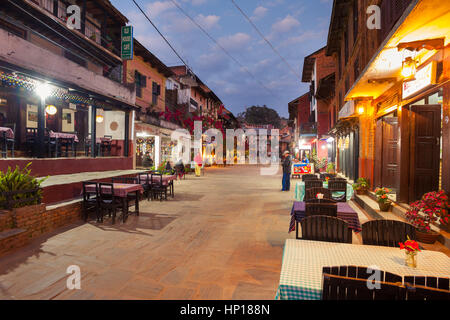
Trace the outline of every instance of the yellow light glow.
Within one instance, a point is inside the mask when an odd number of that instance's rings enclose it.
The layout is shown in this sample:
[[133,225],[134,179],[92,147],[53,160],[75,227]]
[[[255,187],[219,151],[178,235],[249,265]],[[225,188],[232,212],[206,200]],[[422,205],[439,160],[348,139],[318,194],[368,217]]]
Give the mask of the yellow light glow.
[[362,106],[358,108],[358,112],[359,114],[363,114],[364,112],[364,106],[363,108]]
[[412,78],[415,76],[416,70],[416,63],[411,57],[407,57],[403,62],[402,66],[402,70],[401,72],[402,76],[406,79]]
[[45,107],[45,112],[50,115],[55,115],[57,112],[57,108],[53,105],[47,105],[46,109]]
[[96,122],[98,123],[102,123],[104,121],[104,117],[101,115],[97,115],[96,118]]

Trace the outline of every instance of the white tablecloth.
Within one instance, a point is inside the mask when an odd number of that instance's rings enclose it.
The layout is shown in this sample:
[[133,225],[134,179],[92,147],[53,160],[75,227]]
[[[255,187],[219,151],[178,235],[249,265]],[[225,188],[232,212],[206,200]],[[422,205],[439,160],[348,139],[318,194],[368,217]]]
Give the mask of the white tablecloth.
[[277,292],[276,299],[285,300],[320,300],[322,293],[322,268],[326,266],[360,266],[371,267],[403,276],[425,276],[450,277],[450,258],[440,252],[424,250],[418,253],[417,269],[405,266],[405,251],[397,248],[377,246],[322,242],[316,241],[287,239],[285,244],[279,286]]

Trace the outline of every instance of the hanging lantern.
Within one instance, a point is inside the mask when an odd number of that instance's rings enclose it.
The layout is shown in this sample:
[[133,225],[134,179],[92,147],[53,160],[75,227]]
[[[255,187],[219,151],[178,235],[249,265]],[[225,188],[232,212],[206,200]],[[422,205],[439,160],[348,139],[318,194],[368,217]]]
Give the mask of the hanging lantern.
[[404,78],[407,79],[411,79],[415,77],[416,71],[416,62],[412,57],[408,57],[404,59],[402,63],[402,69],[401,73]]
[[57,112],[57,108],[53,105],[47,105],[45,109],[45,112],[49,115],[55,115]]
[[105,120],[104,119],[103,115],[97,115],[96,117],[96,121],[97,123],[101,123]]

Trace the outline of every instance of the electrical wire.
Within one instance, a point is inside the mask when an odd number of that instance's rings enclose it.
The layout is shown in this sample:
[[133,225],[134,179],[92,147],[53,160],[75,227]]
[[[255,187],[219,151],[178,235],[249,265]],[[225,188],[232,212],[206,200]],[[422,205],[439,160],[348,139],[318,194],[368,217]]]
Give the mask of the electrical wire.
[[230,58],[237,64],[242,68],[253,78],[264,88],[269,91],[271,95],[276,95],[274,92],[263,83],[254,75],[253,75],[247,67],[242,64],[227,51],[219,42],[215,39],[200,25],[174,0],[170,0],[191,22],[195,25],[212,41]]
[[156,26],[151,20],[148,16],[142,9],[138,3],[134,0],[132,0],[133,2],[138,8],[145,17],[152,25],[155,29],[168,45],[177,56],[183,63],[188,69],[190,69],[188,65],[181,56],[174,48],[166,38],[160,31]]
[[297,78],[302,82],[302,78],[301,77],[295,70],[279,52],[272,44],[262,33],[248,16],[237,4],[234,0],[230,0],[245,18],[252,26],[260,36],[271,48],[280,58],[286,65]]

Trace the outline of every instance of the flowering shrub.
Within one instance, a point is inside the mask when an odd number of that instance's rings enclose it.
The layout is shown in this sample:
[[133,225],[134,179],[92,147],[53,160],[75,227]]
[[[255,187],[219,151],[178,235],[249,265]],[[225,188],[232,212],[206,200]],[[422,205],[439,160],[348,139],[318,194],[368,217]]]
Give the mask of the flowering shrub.
[[388,193],[392,191],[392,190],[388,188],[383,187],[381,188],[377,188],[375,189],[375,193],[377,197],[377,201],[380,203],[389,203],[391,202],[388,197]]
[[406,213],[406,216],[409,221],[421,231],[428,232],[430,231],[430,223],[437,221],[439,221],[442,225],[447,226],[449,225],[449,216],[448,212],[449,206],[449,201],[448,197],[444,191],[433,191],[423,195],[422,199],[417,201],[410,204],[411,209]]
[[403,243],[399,243],[400,249],[403,249],[409,252],[412,252],[421,251],[417,242],[413,240],[410,240],[409,236],[408,235],[408,240]]

